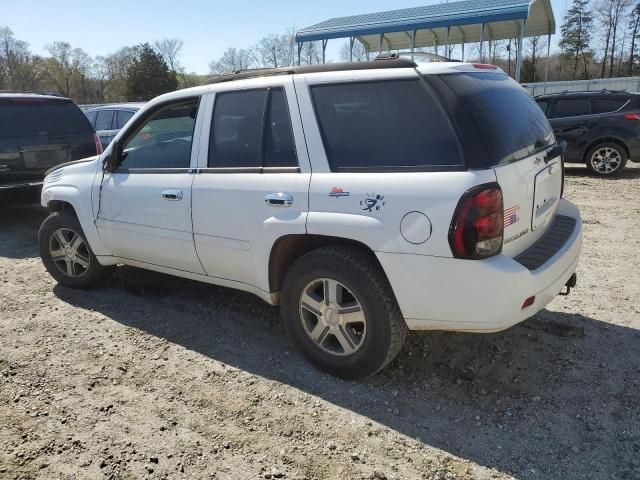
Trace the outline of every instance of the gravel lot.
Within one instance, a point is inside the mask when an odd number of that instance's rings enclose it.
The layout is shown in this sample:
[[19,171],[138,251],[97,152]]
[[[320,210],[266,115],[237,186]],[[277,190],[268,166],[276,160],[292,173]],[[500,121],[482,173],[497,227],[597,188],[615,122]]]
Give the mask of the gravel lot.
[[289,344],[277,325],[278,311],[250,295],[122,266],[107,289],[82,293],[57,286],[45,272],[36,252],[36,231],[45,214],[38,206],[12,206],[0,210],[0,478],[177,478],[246,479],[268,478],[331,479],[480,479],[499,478],[544,479],[640,479],[640,168],[633,166],[620,179],[602,180],[589,177],[582,168],[570,168],[565,195],[580,206],[585,220],[585,242],[577,287],[569,297],[558,297],[538,316],[499,334],[412,333],[398,359],[380,375],[363,382],[345,382],[314,371]]

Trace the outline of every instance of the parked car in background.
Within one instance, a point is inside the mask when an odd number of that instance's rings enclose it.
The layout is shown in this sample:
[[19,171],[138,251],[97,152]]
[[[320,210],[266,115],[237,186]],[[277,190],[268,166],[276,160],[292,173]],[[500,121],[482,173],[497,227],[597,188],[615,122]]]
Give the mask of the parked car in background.
[[125,103],[127,104],[110,105],[93,108],[85,111],[85,114],[93,126],[97,133],[103,146],[106,147],[120,130],[135,114],[145,103]]
[[51,211],[39,232],[40,255],[48,271],[62,285],[81,289],[99,286],[113,274],[116,264],[126,264],[254,293],[271,304],[281,304],[284,325],[297,347],[319,368],[347,378],[370,376],[388,364],[400,350],[407,330],[500,331],[522,321],[544,308],[563,288],[573,288],[583,235],[580,211],[563,197],[562,151],[545,116],[525,90],[496,66],[456,62],[420,64],[401,58],[368,62],[340,63],[242,73],[214,78],[202,86],[181,90],[153,99],[116,137],[101,157],[52,170],[45,180],[41,203]]
[[598,176],[609,177],[618,175],[625,167],[628,160],[636,162],[640,161],[640,94],[618,91],[603,90],[595,92],[569,92],[537,96],[535,100],[548,118],[557,139],[567,141],[565,162],[576,163],[585,163],[589,170]]
[[41,185],[47,170],[57,165],[67,162],[93,156],[102,152],[102,146],[92,126],[80,109],[70,99],[51,95],[0,91],[0,190],[31,187]]

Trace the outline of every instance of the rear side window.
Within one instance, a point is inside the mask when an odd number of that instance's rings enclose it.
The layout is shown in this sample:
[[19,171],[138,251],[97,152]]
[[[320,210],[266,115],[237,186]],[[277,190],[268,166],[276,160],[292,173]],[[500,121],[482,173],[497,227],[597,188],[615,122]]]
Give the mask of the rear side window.
[[565,99],[558,99],[555,103],[551,118],[561,118],[578,116],[590,114],[589,98],[567,98]]
[[332,170],[339,171],[366,169],[392,170],[396,169],[462,166],[463,162],[457,137],[446,113],[441,105],[434,99],[422,79],[408,79],[377,82],[317,85],[310,88],[324,143],[326,153]]
[[42,101],[29,99],[24,101],[12,101],[0,103],[0,138],[13,137],[42,136],[55,136],[85,134],[90,134],[94,131],[91,123],[78,107],[70,101]]
[[210,139],[208,166],[213,168],[258,167],[290,167],[297,166],[297,161],[289,113],[284,92],[282,88],[265,89],[218,93],[216,97]]
[[618,110],[627,102],[627,98],[591,98],[591,107],[592,113],[597,114],[607,113],[614,112]]
[[114,110],[98,110],[97,116],[95,124],[95,128],[97,131],[106,130],[112,130],[112,122],[114,114]]
[[126,123],[133,117],[135,112],[119,110],[117,113],[116,129],[120,129],[123,128]]
[[466,73],[447,74],[440,76],[457,95],[473,119],[483,139],[493,166],[520,160],[552,144],[555,140],[551,127],[542,110],[523,88],[504,73],[487,72],[479,73]]

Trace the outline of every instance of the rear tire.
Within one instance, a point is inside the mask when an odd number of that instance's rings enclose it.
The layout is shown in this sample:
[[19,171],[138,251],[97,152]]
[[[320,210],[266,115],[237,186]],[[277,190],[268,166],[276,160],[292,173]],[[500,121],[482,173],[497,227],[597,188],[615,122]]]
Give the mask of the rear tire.
[[385,275],[370,255],[356,248],[335,246],[320,248],[310,252],[296,260],[286,273],[282,287],[281,303],[283,323],[290,338],[308,360],[319,369],[339,377],[351,379],[362,378],[375,374],[387,365],[400,351],[407,333],[407,327]]
[[88,243],[77,218],[73,215],[64,211],[52,213],[45,219],[40,228],[38,238],[40,255],[45,268],[58,283],[64,286],[77,289],[89,289],[101,286],[115,273],[115,266],[103,266],[99,264]]
[[586,161],[587,168],[596,176],[605,177],[613,177],[619,175],[625,168],[628,158],[626,151],[623,147],[615,143],[601,143],[593,147],[587,152]]

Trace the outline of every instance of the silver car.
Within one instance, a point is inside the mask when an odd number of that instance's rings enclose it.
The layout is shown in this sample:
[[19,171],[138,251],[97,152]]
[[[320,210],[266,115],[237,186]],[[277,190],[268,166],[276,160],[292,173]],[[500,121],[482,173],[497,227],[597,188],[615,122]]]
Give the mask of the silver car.
[[126,103],[124,104],[116,104],[98,107],[90,109],[84,112],[96,131],[104,149],[108,145],[118,132],[134,115],[137,111],[141,109],[144,103]]

